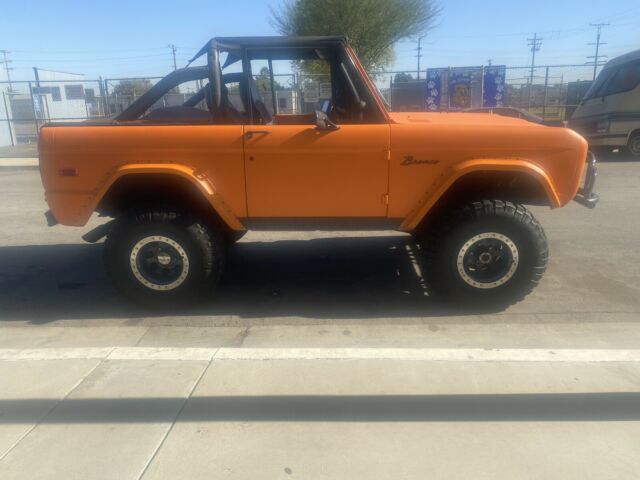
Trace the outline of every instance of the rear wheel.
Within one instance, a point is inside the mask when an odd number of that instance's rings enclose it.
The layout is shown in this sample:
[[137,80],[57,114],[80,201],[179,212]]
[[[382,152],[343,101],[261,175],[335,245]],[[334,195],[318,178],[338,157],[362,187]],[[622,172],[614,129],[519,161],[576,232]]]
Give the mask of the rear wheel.
[[105,262],[107,270],[116,288],[133,301],[153,307],[163,307],[185,303],[198,298],[211,291],[222,271],[223,263],[223,243],[216,232],[189,216],[172,211],[160,210],[140,210],[130,212],[117,220],[115,225],[108,235],[105,244]]
[[430,290],[438,296],[469,304],[492,306],[502,308],[522,300],[539,282],[545,270],[548,257],[548,248],[545,234],[541,226],[527,209],[514,203],[496,200],[483,200],[460,207],[438,220],[420,240],[424,259],[424,276]]

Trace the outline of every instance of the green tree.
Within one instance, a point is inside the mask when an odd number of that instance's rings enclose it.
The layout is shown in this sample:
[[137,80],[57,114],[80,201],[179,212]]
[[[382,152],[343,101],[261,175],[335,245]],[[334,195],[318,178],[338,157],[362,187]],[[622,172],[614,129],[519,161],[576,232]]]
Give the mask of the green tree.
[[[255,77],[256,85],[259,91],[263,93],[267,92],[270,93],[271,91],[271,83],[270,72],[267,67],[263,67],[260,71],[259,75]],[[284,90],[284,88],[274,77],[274,90]]]
[[151,88],[152,84],[150,80],[146,79],[127,79],[123,80],[120,80],[118,84],[114,85],[113,94],[120,96],[134,96],[139,97]]
[[394,79],[394,83],[399,83],[410,82],[414,80],[411,74],[406,72],[400,72],[395,75]]
[[284,0],[280,7],[272,10],[272,24],[283,35],[347,35],[364,66],[368,71],[381,70],[388,66],[393,61],[393,45],[400,40],[419,35],[423,35],[433,27],[440,10],[434,0]]

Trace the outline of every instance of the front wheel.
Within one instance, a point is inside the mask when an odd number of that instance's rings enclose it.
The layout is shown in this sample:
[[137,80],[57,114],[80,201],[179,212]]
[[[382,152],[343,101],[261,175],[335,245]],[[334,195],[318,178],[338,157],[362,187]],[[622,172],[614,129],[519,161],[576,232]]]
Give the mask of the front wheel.
[[147,306],[163,308],[185,304],[211,291],[221,274],[223,263],[223,243],[216,232],[189,216],[172,211],[156,210],[131,211],[118,219],[105,240],[105,262],[107,271],[117,289],[130,299]]
[[420,239],[424,259],[423,274],[430,290],[438,296],[469,304],[490,306],[502,308],[518,302],[531,292],[540,281],[546,268],[548,256],[548,247],[546,237],[540,224],[527,209],[514,203],[497,200],[483,200],[460,207],[440,219]]

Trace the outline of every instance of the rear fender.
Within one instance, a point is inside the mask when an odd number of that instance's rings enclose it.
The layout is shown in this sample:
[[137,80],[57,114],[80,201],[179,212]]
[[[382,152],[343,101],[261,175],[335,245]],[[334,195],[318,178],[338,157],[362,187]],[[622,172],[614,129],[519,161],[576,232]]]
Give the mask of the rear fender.
[[178,176],[185,179],[195,186],[215,211],[230,229],[236,231],[244,231],[245,227],[232,212],[227,205],[222,197],[217,193],[213,184],[206,175],[186,166],[178,164],[132,164],[128,165],[120,166],[116,171],[101,188],[94,198],[89,212],[89,216],[93,212],[115,182],[122,177],[130,175],[153,174],[162,174]]

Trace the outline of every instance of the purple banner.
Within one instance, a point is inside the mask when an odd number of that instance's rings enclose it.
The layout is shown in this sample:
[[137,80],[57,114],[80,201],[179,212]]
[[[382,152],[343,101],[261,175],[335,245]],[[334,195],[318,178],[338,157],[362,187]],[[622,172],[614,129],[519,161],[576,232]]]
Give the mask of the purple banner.
[[506,66],[489,66],[484,69],[483,107],[501,107],[504,105],[505,95],[505,88]]
[[442,94],[442,86],[443,74],[449,69],[445,68],[436,68],[427,70],[426,93],[426,107],[427,111],[439,111],[441,106]]

